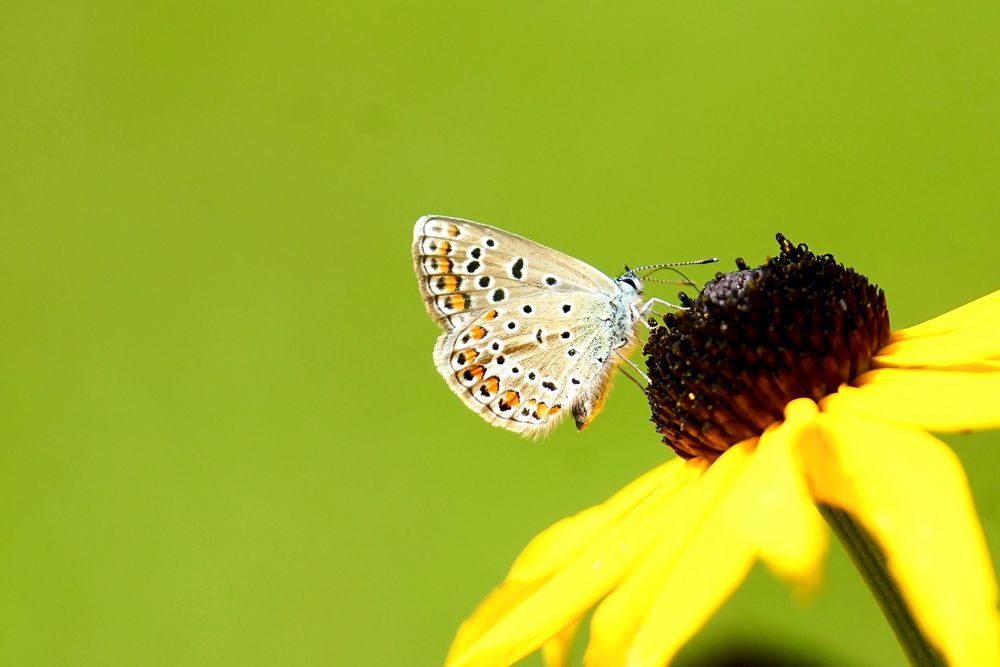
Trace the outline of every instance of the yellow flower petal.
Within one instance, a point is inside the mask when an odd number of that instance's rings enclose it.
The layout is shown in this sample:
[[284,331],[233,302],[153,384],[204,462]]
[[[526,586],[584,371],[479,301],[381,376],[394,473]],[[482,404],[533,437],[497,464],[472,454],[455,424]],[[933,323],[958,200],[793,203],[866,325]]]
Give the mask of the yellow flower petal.
[[867,415],[888,421],[915,426],[937,431],[964,431],[1000,427],[1000,373],[903,369],[881,369],[864,374],[856,380],[861,386],[856,387],[842,386],[837,392],[823,399],[821,405],[824,412],[848,412],[859,415]]
[[744,495],[745,500],[738,503],[741,515],[734,518],[757,547],[758,554],[774,573],[794,582],[803,590],[811,590],[819,581],[827,540],[827,529],[813,502],[802,471],[799,447],[804,438],[815,438],[814,425],[818,409],[815,403],[807,399],[797,399],[785,408],[786,421],[765,432],[746,472],[739,481],[742,487],[733,490]]
[[672,459],[634,480],[606,501],[572,516],[559,521],[532,539],[512,565],[507,578],[528,581],[549,576],[590,545],[605,531],[649,495],[681,474],[684,463],[682,459]]
[[505,581],[491,591],[475,610],[460,626],[447,655],[446,664],[450,664],[470,646],[491,628],[511,610],[521,603],[544,584],[545,580],[540,579],[527,582],[512,580]]
[[976,329],[997,331],[1000,326],[1000,290],[994,292],[939,316],[915,326],[893,332],[892,337],[893,342],[926,336],[938,335],[966,329]]
[[677,504],[684,508],[671,522],[652,551],[623,583],[601,603],[594,615],[585,664],[603,667],[626,665],[661,665],[680,648],[739,584],[756,555],[762,557],[772,569],[806,587],[816,583],[826,543],[826,529],[813,504],[799,466],[797,444],[811,428],[818,410],[813,402],[805,400],[790,404],[786,422],[764,434],[755,450],[753,441],[741,443],[719,458],[697,484],[677,493]]
[[940,334],[904,339],[892,343],[881,349],[873,359],[878,366],[902,367],[930,367],[945,368],[985,361],[1000,359],[1000,338],[997,334],[997,330],[975,327]]
[[571,655],[573,642],[579,626],[579,622],[572,624],[553,638],[545,643],[542,648],[543,661],[546,667],[567,667]]
[[645,499],[656,489],[669,484],[681,473],[685,461],[674,459],[653,469],[630,483],[605,502],[556,523],[535,537],[525,548],[513,564],[505,582],[491,592],[480,604],[475,611],[460,627],[449,651],[447,664],[453,660],[508,613],[538,589],[558,570],[602,537],[615,522]]
[[[630,667],[660,667],[668,662],[687,639],[699,629],[742,581],[753,563],[755,546],[746,539],[746,535],[731,515],[745,499],[742,495],[722,492],[722,496],[667,570],[648,613],[640,625],[630,649],[626,665]],[[747,469],[754,441],[747,441],[731,448],[713,464],[706,476],[713,472],[721,478],[720,483],[735,482]]]
[[448,667],[493,667],[510,664],[538,649],[543,644],[575,622],[598,600],[608,593],[648,550],[657,534],[649,527],[668,524],[672,510],[671,500],[679,486],[692,482],[702,474],[704,463],[688,462],[677,466],[678,474],[655,490],[618,521],[592,545],[563,567],[537,590],[504,614],[498,621],[461,652],[453,652]]
[[[592,620],[590,640],[584,660],[585,664],[612,667],[624,664],[630,644],[664,580],[668,575],[679,552],[687,547],[693,533],[704,524],[705,518],[719,501],[743,466],[745,458],[738,453],[732,456],[727,453],[714,464],[697,483],[678,490],[672,498],[671,506],[674,510],[668,520],[658,525],[650,522],[647,529],[657,537],[657,543],[651,551],[626,578],[598,607]],[[739,446],[741,450],[753,447],[753,442]]]
[[803,455],[817,500],[847,510],[862,523],[886,554],[888,566],[922,632],[940,650],[951,666],[1000,665],[1000,619],[997,614],[997,588],[986,545],[961,465],[952,451],[924,431],[841,414],[823,414],[817,420],[822,437],[803,446]]

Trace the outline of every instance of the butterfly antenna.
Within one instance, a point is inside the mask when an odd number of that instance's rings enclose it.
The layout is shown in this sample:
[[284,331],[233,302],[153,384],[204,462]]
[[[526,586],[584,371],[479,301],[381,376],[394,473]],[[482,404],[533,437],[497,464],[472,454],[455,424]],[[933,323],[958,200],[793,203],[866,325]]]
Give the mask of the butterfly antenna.
[[647,275],[651,275],[659,270],[682,266],[700,265],[713,263],[718,261],[718,257],[713,257],[679,262],[664,263],[648,265],[631,268],[625,265],[625,272],[619,277],[631,276],[635,277],[639,271],[644,271],[650,269],[654,269]]
[[[694,287],[697,285],[684,273],[678,268],[670,266],[665,266],[663,267],[659,267],[652,270],[640,278],[645,282],[655,282],[667,284],[679,284]],[[667,280],[652,278],[651,275],[665,269],[673,272],[682,278],[679,280]]]
[[683,266],[698,265],[714,263],[718,261],[718,257],[712,257],[694,260],[678,262],[662,263],[642,266],[632,269],[633,272],[649,269],[657,269],[670,267]]

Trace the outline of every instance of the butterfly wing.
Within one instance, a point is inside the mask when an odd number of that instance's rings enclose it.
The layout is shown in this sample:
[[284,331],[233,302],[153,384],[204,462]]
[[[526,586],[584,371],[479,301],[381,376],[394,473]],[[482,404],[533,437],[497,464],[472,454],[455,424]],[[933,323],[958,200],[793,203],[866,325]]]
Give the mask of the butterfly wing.
[[422,296],[429,314],[446,330],[452,330],[478,313],[487,311],[495,304],[529,295],[540,289],[548,291],[582,290],[615,293],[616,287],[613,280],[595,268],[570,256],[506,231],[476,222],[441,216],[424,216],[415,223],[412,249],[412,256]]
[[426,217],[416,223],[412,256],[428,311],[446,330],[435,346],[435,361],[439,371],[462,401],[491,424],[524,434],[538,434],[555,424],[568,407],[573,413],[579,428],[586,426],[600,409],[616,362],[612,354],[635,343],[634,323],[629,303],[614,281],[596,269],[565,254],[495,228],[454,218]]

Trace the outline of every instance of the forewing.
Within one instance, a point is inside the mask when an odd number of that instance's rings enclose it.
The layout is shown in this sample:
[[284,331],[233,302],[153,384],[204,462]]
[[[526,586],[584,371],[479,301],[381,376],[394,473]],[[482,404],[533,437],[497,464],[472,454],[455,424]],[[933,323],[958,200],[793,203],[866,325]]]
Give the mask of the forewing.
[[519,236],[487,225],[460,219],[440,216],[425,216],[415,222],[412,255],[421,293],[429,313],[447,332],[467,325],[492,308],[529,299],[539,293],[568,292],[597,292],[613,294],[616,288],[612,279],[593,267],[570,256]]

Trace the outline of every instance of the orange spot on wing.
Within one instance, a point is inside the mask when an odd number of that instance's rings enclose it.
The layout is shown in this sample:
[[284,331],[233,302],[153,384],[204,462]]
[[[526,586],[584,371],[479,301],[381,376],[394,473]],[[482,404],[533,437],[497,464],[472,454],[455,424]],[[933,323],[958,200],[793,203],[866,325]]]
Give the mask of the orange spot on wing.
[[487,330],[483,327],[478,325],[470,329],[469,333],[472,338],[476,340],[480,340],[486,336]]
[[455,359],[459,366],[464,366],[469,364],[477,358],[479,354],[475,348],[470,348],[457,354]]
[[485,373],[485,367],[481,365],[473,365],[458,375],[463,379],[467,381],[475,381],[481,379]]
[[434,274],[445,273],[450,273],[453,266],[452,260],[446,258],[432,257],[428,261],[427,265],[429,268],[429,272]]
[[498,310],[492,309],[483,315],[483,321],[490,321],[496,318],[498,314]]
[[466,300],[464,295],[460,294],[453,294],[447,297],[448,309],[459,312],[464,311],[466,304]]
[[548,413],[549,417],[551,417],[555,415],[561,410],[561,406],[559,405],[553,405],[550,409],[549,407]]
[[459,229],[456,225],[452,224],[448,224],[446,230],[447,234],[452,237],[455,238],[459,236]]
[[450,242],[446,241],[442,241],[437,248],[437,253],[442,256],[450,254],[452,246]]
[[497,392],[499,388],[499,379],[495,376],[491,376],[484,381],[483,386],[489,394],[493,394]]
[[458,288],[458,276],[449,275],[447,276],[443,276],[440,280],[439,285],[442,292],[449,293],[455,292]]
[[511,408],[516,406],[519,404],[520,400],[519,394],[515,391],[509,390],[504,393],[501,399],[503,403],[507,404]]
[[544,419],[549,412],[550,412],[550,408],[544,403],[539,403],[536,409],[536,413],[540,419]]

